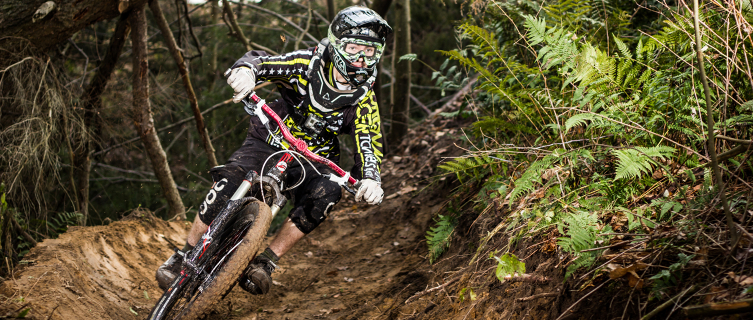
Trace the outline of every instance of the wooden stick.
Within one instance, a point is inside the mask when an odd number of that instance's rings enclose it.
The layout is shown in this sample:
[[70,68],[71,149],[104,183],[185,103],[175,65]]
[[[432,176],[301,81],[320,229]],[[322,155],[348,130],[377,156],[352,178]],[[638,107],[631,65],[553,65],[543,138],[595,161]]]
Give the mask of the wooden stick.
[[427,118],[431,118],[448,109],[453,103],[467,94],[471,91],[471,87],[476,83],[478,79],[478,75],[475,75],[462,89],[453,95],[451,99],[446,102],[443,106],[433,111]]
[[515,282],[547,282],[551,280],[552,279],[548,277],[544,277],[536,276],[528,274],[521,274],[517,275],[509,275],[502,278],[506,281]]
[[440,290],[453,283],[459,279],[459,277],[456,277],[445,283],[436,287],[431,288],[420,292],[415,293],[414,295],[408,298],[405,302],[405,304],[407,304],[416,299],[417,299],[422,296],[432,292]]
[[650,319],[666,308],[673,304],[679,299],[683,297],[686,294],[693,291],[697,288],[697,285],[694,285],[689,288],[685,290],[678,294],[674,297],[662,304],[649,313],[640,319],[643,320],[648,320]]
[[748,145],[753,144],[753,141],[749,140],[742,140],[725,136],[723,135],[717,135],[716,138],[717,138],[740,144],[743,144]]
[[517,300],[515,301],[522,302],[533,300],[540,298],[551,297],[556,296],[560,294],[559,292],[547,292],[549,293],[543,293],[534,295],[527,297],[515,299]]
[[708,317],[710,316],[734,314],[749,312],[753,311],[753,299],[746,299],[730,302],[713,303],[702,305],[686,307],[682,309],[685,316],[692,318]]
[[427,115],[430,115],[432,112],[429,108],[414,96],[415,95],[410,94],[410,99],[420,107],[421,107],[423,111],[427,113]]

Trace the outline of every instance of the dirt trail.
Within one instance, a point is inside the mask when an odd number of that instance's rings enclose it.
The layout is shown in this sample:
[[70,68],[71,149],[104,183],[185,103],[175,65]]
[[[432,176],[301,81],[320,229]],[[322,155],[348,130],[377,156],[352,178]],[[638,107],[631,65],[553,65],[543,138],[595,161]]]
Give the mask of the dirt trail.
[[16,315],[12,311],[29,307],[33,308],[27,317],[34,319],[139,319],[149,310],[161,293],[154,279],[154,270],[171,252],[167,238],[174,243],[183,242],[188,230],[184,222],[166,222],[149,216],[142,211],[134,211],[128,218],[105,226],[79,228],[75,226],[57,239],[48,239],[37,245],[25,258],[29,263],[13,274],[13,279],[4,281],[1,292],[6,298],[2,304],[0,316]]
[[[251,296],[237,287],[225,298],[210,319],[339,319],[394,318],[395,314],[388,314],[400,301],[392,300],[398,296],[409,296],[426,288],[431,277],[427,270],[425,232],[436,213],[440,210],[451,187],[447,182],[428,180],[441,156],[458,155],[461,151],[453,146],[456,129],[427,125],[410,135],[404,144],[396,147],[399,155],[385,160],[382,168],[386,200],[379,206],[356,204],[348,193],[326,221],[308,236],[280,261],[281,269],[273,275],[276,283],[271,293],[261,297]],[[0,317],[17,314],[19,310],[30,307],[29,319],[143,319],[161,294],[154,277],[155,269],[172,254],[170,242],[182,246],[189,226],[184,222],[166,222],[138,212],[128,219],[105,226],[73,228],[58,239],[44,240],[25,257],[30,262],[14,272],[13,279],[6,279],[0,290]]]

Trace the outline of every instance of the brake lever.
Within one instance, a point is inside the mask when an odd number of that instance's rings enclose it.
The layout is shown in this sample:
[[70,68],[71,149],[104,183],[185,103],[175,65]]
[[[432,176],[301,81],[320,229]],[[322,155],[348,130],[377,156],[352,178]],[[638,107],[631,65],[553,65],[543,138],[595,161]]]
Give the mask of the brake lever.
[[356,191],[349,186],[348,183],[348,178],[350,177],[349,173],[342,177],[337,177],[339,176],[329,173],[325,173],[324,176],[331,181],[335,182],[336,183],[350,193],[354,195],[356,195]]

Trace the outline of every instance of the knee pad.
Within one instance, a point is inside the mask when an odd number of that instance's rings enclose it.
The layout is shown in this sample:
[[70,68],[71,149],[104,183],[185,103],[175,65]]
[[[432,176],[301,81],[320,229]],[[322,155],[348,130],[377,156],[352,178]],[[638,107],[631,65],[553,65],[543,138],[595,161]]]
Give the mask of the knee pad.
[[225,204],[231,197],[245,177],[245,171],[241,168],[237,166],[218,166],[210,170],[214,183],[203,200],[199,208],[199,217],[203,223],[209,225],[223,208]]
[[296,207],[290,212],[290,218],[299,230],[306,234],[312,231],[327,218],[331,209],[340,200],[342,195],[339,185],[323,177],[320,177],[307,184],[307,188],[296,193]]

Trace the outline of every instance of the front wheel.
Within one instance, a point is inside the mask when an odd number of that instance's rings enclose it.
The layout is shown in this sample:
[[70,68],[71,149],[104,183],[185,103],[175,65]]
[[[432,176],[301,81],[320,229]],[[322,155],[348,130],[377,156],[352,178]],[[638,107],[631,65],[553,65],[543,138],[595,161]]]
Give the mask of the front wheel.
[[243,228],[241,224],[234,224],[227,227],[231,230],[227,237],[223,238],[224,242],[212,261],[203,268],[205,276],[200,278],[183,273],[170,285],[149,316],[148,320],[174,319],[189,320],[199,319],[209,313],[219,300],[231,290],[245,268],[261,248],[266,233],[271,223],[272,215],[269,206],[259,201],[252,201],[244,206],[239,213],[239,217],[255,217],[250,228]]

